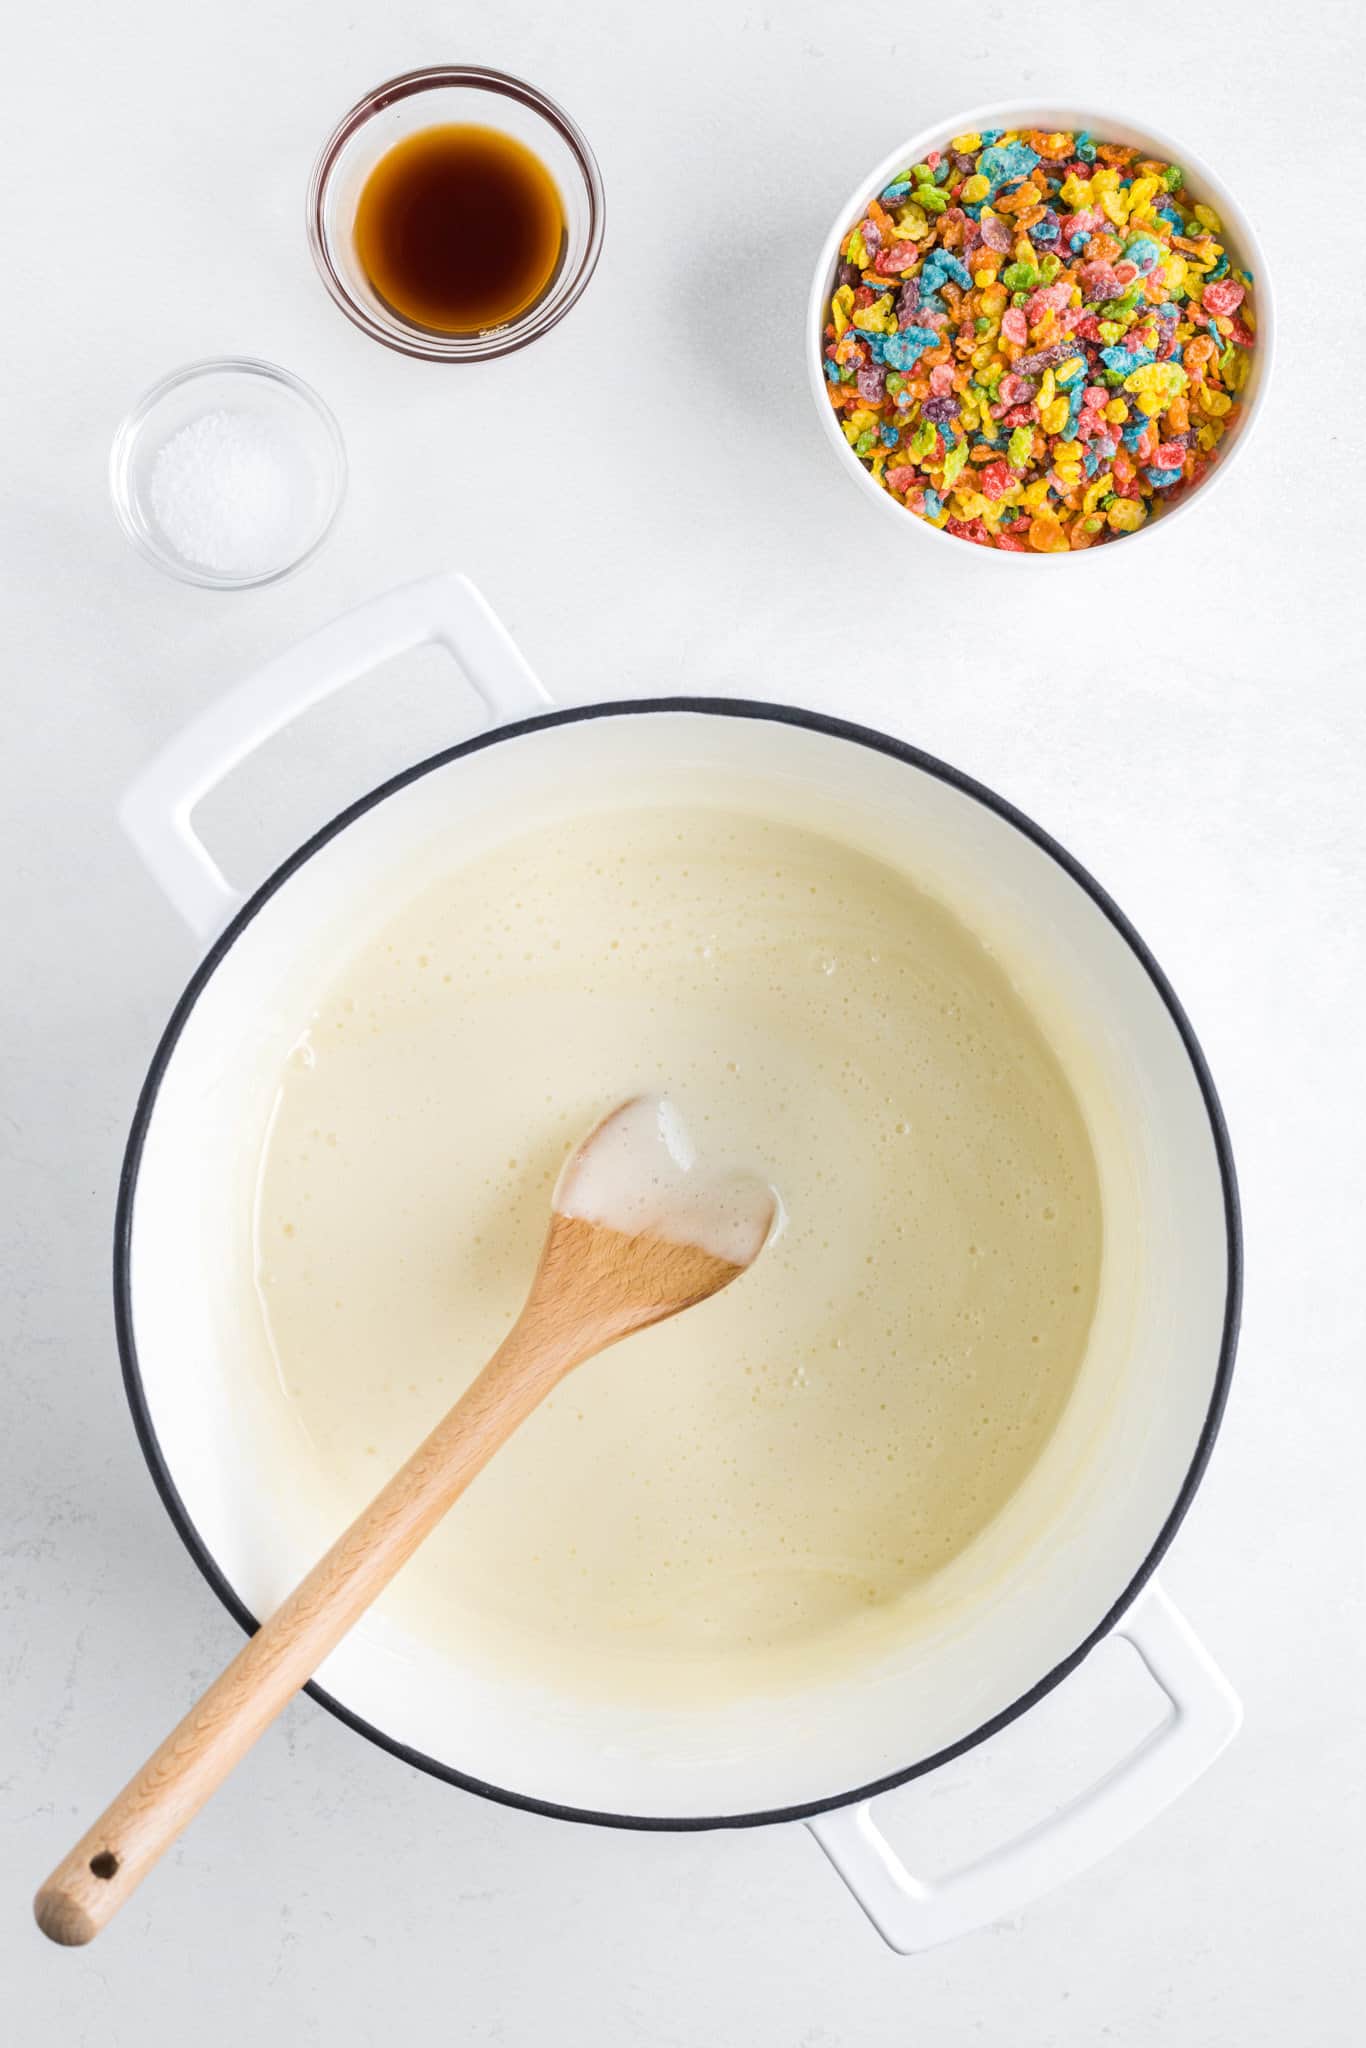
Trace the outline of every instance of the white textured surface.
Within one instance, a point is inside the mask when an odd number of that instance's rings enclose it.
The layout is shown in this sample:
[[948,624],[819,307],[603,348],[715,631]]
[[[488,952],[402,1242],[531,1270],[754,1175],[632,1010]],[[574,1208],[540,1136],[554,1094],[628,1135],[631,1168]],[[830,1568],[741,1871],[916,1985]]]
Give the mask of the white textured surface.
[[[364,11],[248,0],[219,11],[81,4],[16,16],[7,50],[3,576],[7,729],[0,814],[4,1432],[0,1939],[7,2038],[21,2048],[270,2042],[384,2045],[411,2038],[592,2048],[879,2048],[913,2039],[1019,2048],[1344,2048],[1359,2038],[1363,1648],[1361,1166],[1362,655],[1354,400],[1324,401],[1298,299],[1306,273],[1299,210],[1361,129],[1362,28],[1343,0],[1298,13],[1192,2],[1163,34],[1102,51],[1103,15],[893,6],[504,6],[473,24],[420,0]],[[1165,1577],[1246,1698],[1247,1729],[1214,1773],[1126,1853],[1013,1923],[912,1963],[885,1953],[800,1832],[671,1839],[572,1829],[480,1803],[412,1774],[305,1703],[293,1708],[106,1938],[80,1955],[49,1949],[27,1922],[30,1889],[237,1639],[178,1544],[147,1479],[124,1409],[109,1321],[108,1236],[120,1148],[138,1083],[191,951],[115,834],[113,800],[149,751],[236,675],[361,594],[446,563],[477,579],[561,700],[678,689],[783,697],[839,709],[911,737],[998,786],[1061,836],[1121,899],[1174,977],[1210,1054],[1235,1134],[1247,1212],[1248,1294],[1240,1373],[1217,1456]],[[796,347],[809,263],[835,204],[870,162],[937,113],[1031,90],[1130,104],[1216,163],[1258,219],[1282,291],[1282,374],[1255,445],[1203,518],[1030,587],[971,555],[926,567],[839,476],[815,428]],[[603,269],[577,313],[535,351],[480,370],[421,366],[381,352],[343,322],[312,275],[300,224],[313,148],[349,100],[390,72],[440,57],[503,64],[562,97],[598,148],[610,201]],[[174,587],[126,548],[104,499],[104,458],[118,416],[149,381],[185,358],[235,349],[279,359],[315,383],[338,413],[352,458],[351,500],[319,561],[278,589],[225,597]],[[336,803],[456,730],[440,667],[417,661],[316,716],[205,816],[247,880]],[[983,1844],[991,1813],[1038,1810],[1097,1752],[1097,1715],[1066,1693],[986,1750],[887,1805],[888,1831],[928,1865]],[[856,112],[842,87],[852,41],[875,53],[877,111]],[[1131,1672],[1085,1675],[1141,1722]],[[1055,600],[1077,599],[1064,654],[1047,652]],[[1260,120],[1275,140],[1271,174],[1248,137]]]

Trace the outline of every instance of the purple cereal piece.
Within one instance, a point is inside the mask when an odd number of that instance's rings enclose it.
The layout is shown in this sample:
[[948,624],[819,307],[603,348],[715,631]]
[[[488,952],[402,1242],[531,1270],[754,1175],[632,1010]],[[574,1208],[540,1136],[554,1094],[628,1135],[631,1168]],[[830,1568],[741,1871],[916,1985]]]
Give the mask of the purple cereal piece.
[[959,400],[953,396],[932,397],[925,401],[922,407],[922,417],[933,422],[937,425],[943,425],[957,418],[959,411]]
[[870,403],[880,402],[885,394],[885,370],[876,364],[859,369],[857,376],[857,387],[860,398]]
[[919,305],[919,287],[916,279],[909,279],[901,285],[896,301],[896,315],[899,328],[904,328],[915,323]]
[[1037,376],[1050,367],[1054,367],[1071,357],[1077,356],[1079,352],[1078,344],[1070,341],[1065,341],[1052,344],[1031,354],[1017,359],[1013,367],[1016,375],[1022,377]]
[[882,238],[881,231],[871,219],[865,219],[860,226],[860,230],[865,248],[871,256],[876,253],[882,247]]
[[996,253],[1006,253],[1012,248],[1012,239],[1010,231],[1004,220],[995,215],[983,214],[980,224],[982,240],[987,247]]
[[851,286],[856,288],[861,281],[861,274],[857,267],[847,261],[843,261],[838,265],[837,278],[837,285],[842,286]]

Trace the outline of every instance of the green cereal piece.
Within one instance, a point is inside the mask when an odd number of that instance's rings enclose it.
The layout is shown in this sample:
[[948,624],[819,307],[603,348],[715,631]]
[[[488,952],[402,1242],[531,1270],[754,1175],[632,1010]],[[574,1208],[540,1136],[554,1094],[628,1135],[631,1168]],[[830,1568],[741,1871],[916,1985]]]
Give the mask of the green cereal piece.
[[1046,285],[1054,281],[1062,267],[1061,258],[1055,253],[1049,252],[1042,257],[1039,266],[1041,280]]
[[1007,266],[1002,273],[1002,282],[1011,293],[1026,292],[1031,289],[1038,283],[1040,274],[1033,264],[1017,261]]
[[983,315],[978,315],[974,320],[974,331],[978,334],[984,334],[990,332],[992,325],[990,319]]
[[909,175],[916,184],[934,184],[934,171],[927,163],[921,162],[912,166]]
[[935,185],[922,185],[917,190],[917,203],[931,214],[939,214],[946,211],[949,203],[947,195]]
[[1007,448],[1007,459],[1010,466],[1018,471],[1023,471],[1027,468],[1032,455],[1033,433],[1030,427],[1021,425],[1012,431]]
[[1184,173],[1178,165],[1172,164],[1167,167],[1163,175],[1164,182],[1168,190],[1174,192],[1184,184]]
[[913,432],[907,445],[908,452],[917,463],[937,448],[938,442],[938,431],[933,421],[922,420]]
[[945,459],[943,468],[944,486],[946,490],[956,483],[967,461],[968,453],[968,444],[966,440],[955,444],[949,451]]
[[864,430],[858,437],[854,445],[854,453],[861,457],[870,455],[878,444],[879,437],[873,430]]

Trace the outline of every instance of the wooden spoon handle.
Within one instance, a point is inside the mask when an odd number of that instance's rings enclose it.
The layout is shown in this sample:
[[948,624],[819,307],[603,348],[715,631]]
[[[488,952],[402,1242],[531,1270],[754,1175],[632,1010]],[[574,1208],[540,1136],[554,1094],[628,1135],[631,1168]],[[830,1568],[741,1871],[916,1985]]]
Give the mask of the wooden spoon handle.
[[483,1372],[401,1469],[257,1632],[48,1878],[35,1897],[35,1918],[45,1934],[62,1945],[84,1944],[103,1928],[227,1775],[395,1574],[489,1459],[546,1394],[573,1359],[519,1324]]

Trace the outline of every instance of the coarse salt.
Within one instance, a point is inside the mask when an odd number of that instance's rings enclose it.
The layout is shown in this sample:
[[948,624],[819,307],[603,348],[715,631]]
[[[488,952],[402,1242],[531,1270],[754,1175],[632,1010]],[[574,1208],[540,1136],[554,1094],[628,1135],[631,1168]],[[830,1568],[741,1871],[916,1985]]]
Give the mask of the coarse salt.
[[301,502],[288,444],[267,423],[252,415],[220,409],[204,413],[178,430],[157,452],[148,487],[152,514],[166,543],[187,563],[223,576],[251,576],[286,566],[299,551],[307,506]]

